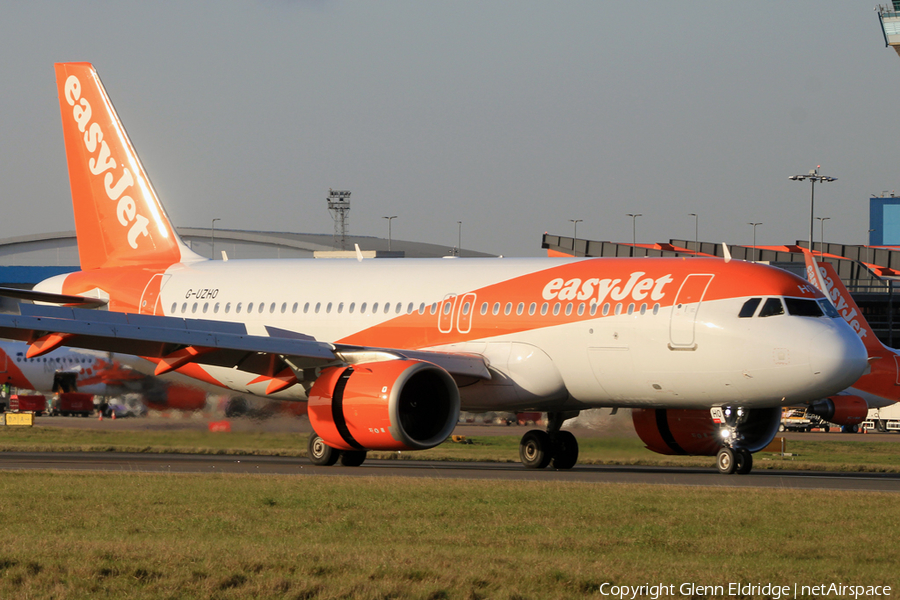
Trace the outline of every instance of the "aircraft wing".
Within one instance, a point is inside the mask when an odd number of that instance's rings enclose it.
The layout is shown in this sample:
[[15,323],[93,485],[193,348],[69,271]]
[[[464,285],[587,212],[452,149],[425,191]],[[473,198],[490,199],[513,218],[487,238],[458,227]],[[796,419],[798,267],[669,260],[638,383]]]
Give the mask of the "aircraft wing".
[[304,370],[333,365],[402,358],[425,360],[442,367],[459,380],[491,378],[484,358],[474,355],[337,345],[319,341],[304,335],[268,327],[269,336],[247,334],[245,325],[241,323],[101,311],[66,307],[19,304],[21,314],[0,314],[0,337],[24,341],[30,344],[28,357],[40,356],[60,346],[67,346],[136,355],[157,360],[156,374],[161,374],[191,363],[224,367],[236,367],[258,374],[264,379],[291,381],[283,385],[273,384],[267,392],[272,393],[300,380]]

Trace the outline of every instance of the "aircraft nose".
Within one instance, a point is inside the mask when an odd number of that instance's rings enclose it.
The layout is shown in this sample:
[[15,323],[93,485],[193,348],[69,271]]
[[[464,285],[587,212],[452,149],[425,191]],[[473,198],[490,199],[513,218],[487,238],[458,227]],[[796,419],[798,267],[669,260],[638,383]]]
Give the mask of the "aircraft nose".
[[863,343],[850,327],[842,323],[837,327],[830,327],[813,336],[810,342],[810,366],[815,376],[822,378],[822,382],[827,385],[833,385],[837,391],[850,387],[863,373],[867,365],[867,352]]

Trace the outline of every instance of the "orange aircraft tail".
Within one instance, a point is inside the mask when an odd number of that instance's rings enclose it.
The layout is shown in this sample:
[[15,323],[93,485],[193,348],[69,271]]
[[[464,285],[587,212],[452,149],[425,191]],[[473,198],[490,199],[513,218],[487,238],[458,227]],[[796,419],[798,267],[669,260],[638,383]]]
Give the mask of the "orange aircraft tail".
[[59,63],[55,65],[81,266],[82,270],[121,266],[166,267],[174,263],[203,259],[186,247],[175,232],[123,127],[92,65],[88,63]]
[[847,322],[860,337],[867,349],[870,357],[893,353],[885,345],[880,342],[847,289],[831,264],[826,262],[818,263],[810,252],[804,248],[808,279],[828,297],[841,317]]

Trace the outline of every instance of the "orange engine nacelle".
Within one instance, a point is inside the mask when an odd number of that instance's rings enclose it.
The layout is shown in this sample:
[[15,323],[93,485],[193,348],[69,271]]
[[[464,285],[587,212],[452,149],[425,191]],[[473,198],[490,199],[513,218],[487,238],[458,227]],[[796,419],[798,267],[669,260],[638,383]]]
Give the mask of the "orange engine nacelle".
[[858,425],[866,419],[868,412],[867,402],[861,397],[853,395],[840,395],[830,397],[814,403],[808,408],[808,412],[816,415],[829,422],[843,426]]
[[[632,414],[633,422],[637,433],[648,449],[661,454],[674,455],[687,455],[714,456],[723,445],[720,433],[722,427],[713,421],[708,409],[633,409]],[[749,413],[744,421],[737,425],[736,432],[739,437],[739,446],[755,452],[765,447],[774,439],[781,421],[781,410],[778,406],[773,408],[748,409]]]
[[206,392],[198,388],[177,384],[171,384],[144,396],[144,404],[149,408],[156,410],[165,410],[174,409],[184,411],[194,411],[203,410],[206,405]]
[[433,447],[444,441],[452,432],[458,420],[460,403],[458,390],[454,380],[444,369],[427,362],[411,360],[392,360],[388,361],[360,364],[347,367],[331,367],[322,371],[309,393],[308,407],[309,417],[314,430],[328,445],[337,450],[420,450]]

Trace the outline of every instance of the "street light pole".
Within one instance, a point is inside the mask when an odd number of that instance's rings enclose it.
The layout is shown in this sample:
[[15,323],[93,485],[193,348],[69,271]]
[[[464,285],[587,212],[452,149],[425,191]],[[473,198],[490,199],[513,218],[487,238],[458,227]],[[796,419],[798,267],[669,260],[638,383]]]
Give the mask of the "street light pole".
[[633,236],[631,254],[632,258],[635,254],[636,238],[636,218],[643,215],[640,213],[628,213],[627,216],[631,217],[633,222]]
[[392,251],[392,242],[391,221],[396,218],[398,217],[396,216],[384,216],[381,218],[388,220],[389,228],[389,246],[388,251]]
[[699,216],[695,213],[690,213],[689,216],[695,217],[695,255],[699,253],[698,228]]
[[757,260],[756,241],[756,226],[763,224],[760,222],[750,222],[746,224],[750,224],[753,228],[753,249],[752,260],[755,261]]
[[824,223],[826,220],[830,220],[830,217],[816,217],[816,219],[820,221],[821,230],[820,233],[820,245],[821,243],[820,257],[823,256],[825,240],[824,235]]
[[573,257],[575,254],[575,246],[577,238],[577,225],[579,222],[583,222],[583,220],[581,219],[569,219],[569,222],[572,222],[574,224],[573,237]]
[[220,218],[212,218],[211,235],[211,259],[215,261],[215,222],[221,220]]
[[462,221],[457,221],[458,227],[458,238],[457,253],[457,257],[460,256],[461,248],[461,229]]
[[806,175],[798,175],[790,176],[789,179],[797,181],[802,181],[809,179],[811,183],[810,210],[809,243],[809,250],[812,251],[813,247],[814,206],[814,187],[816,182],[829,182],[836,181],[837,178],[819,175],[818,172],[819,165],[817,168],[812,170]]

